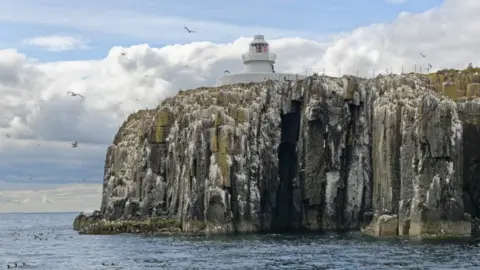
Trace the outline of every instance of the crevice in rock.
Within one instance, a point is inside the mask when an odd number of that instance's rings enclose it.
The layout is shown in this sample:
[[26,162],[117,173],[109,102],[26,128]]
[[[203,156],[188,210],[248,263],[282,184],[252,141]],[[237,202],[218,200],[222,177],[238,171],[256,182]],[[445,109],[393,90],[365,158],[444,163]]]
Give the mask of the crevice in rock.
[[392,147],[393,153],[393,157],[391,169],[392,178],[391,182],[392,196],[391,209],[392,213],[397,214],[399,213],[399,209],[401,193],[401,153],[400,148],[402,144],[402,132],[401,128],[402,124],[401,122],[402,116],[402,106],[398,105],[396,108],[396,118],[397,120],[395,124],[395,135]]
[[[371,222],[370,214],[374,213],[373,212],[373,207],[372,203],[373,199],[373,154],[373,140],[372,133],[373,125],[369,124],[366,128],[368,129],[368,134],[367,153],[366,157],[368,166],[365,169],[368,178],[366,183],[364,183],[364,187],[362,197],[361,213],[363,213],[360,218],[360,226],[365,226],[363,225]],[[371,108],[365,108],[362,100],[360,107],[360,111],[364,109],[367,123],[374,123],[373,114]]]
[[231,196],[230,197],[230,205],[232,213],[232,219],[233,231],[236,232],[238,231],[237,226],[241,220],[241,215],[239,209],[238,201],[237,182],[236,175],[235,173],[238,166],[238,161],[235,159],[233,159],[233,163],[231,167],[230,173],[231,187],[227,188]]
[[344,218],[345,210],[347,207],[348,201],[347,197],[348,181],[349,174],[351,166],[354,146],[354,142],[356,131],[356,123],[359,119],[358,120],[359,111],[359,107],[352,104],[348,104],[348,110],[350,115],[348,124],[346,131],[345,146],[342,150],[340,177],[341,184],[337,190],[337,195],[336,199],[337,203],[337,207],[336,211],[337,215],[337,225],[336,227],[340,229],[349,224],[345,224]]
[[294,215],[293,196],[293,187],[292,182],[297,174],[297,154],[296,147],[299,137],[301,114],[301,102],[297,101],[291,101],[291,112],[284,114],[281,111],[281,142],[278,148],[278,157],[279,161],[278,170],[280,183],[277,190],[276,203],[276,207],[274,212],[271,226],[273,231],[282,231],[290,229],[292,225],[292,219]]

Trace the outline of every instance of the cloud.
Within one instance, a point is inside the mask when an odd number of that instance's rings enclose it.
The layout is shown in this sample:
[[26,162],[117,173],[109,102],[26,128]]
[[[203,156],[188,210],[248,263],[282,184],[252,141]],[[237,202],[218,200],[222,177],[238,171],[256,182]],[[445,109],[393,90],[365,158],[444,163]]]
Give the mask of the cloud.
[[[179,90],[214,84],[215,80],[226,68],[233,73],[242,71],[241,54],[245,52],[251,37],[244,37],[227,44],[208,42],[196,42],[154,48],[144,44],[127,47],[112,47],[102,59],[79,61],[40,63],[14,49],[0,50],[0,173],[0,189],[12,192],[14,198],[20,202],[32,197],[20,195],[19,191],[36,188],[53,189],[63,184],[90,183],[100,185],[103,180],[103,167],[106,150],[119,126],[131,112],[148,107],[156,107],[161,99],[174,94]],[[273,52],[277,54],[276,70],[295,73],[318,72],[333,76],[348,74],[367,76],[382,73],[387,69],[400,73],[402,66],[405,72],[413,71],[413,66],[417,64],[417,71],[431,62],[435,70],[445,68],[465,68],[469,62],[479,66],[480,41],[476,36],[480,21],[475,18],[480,11],[480,2],[473,0],[446,0],[442,6],[419,14],[402,13],[396,20],[389,24],[376,24],[355,29],[347,33],[341,33],[327,41],[310,40],[297,37],[272,39],[267,35]],[[46,199],[53,202],[49,204],[39,203],[35,204],[38,211],[60,207],[61,201],[53,195],[46,194]],[[86,96],[84,100],[66,95],[66,91],[74,91]],[[75,209],[84,210],[85,204],[79,199]],[[79,148],[71,148],[70,143],[75,140],[79,142]],[[17,204],[11,203],[4,207],[19,209]],[[92,196],[100,197],[100,192],[96,190]],[[427,56],[423,59],[420,52]]]
[[88,48],[88,43],[86,39],[80,36],[56,35],[51,35],[49,36],[39,36],[25,39],[22,43],[25,45],[39,47],[49,51],[59,52],[63,51],[67,51],[79,49],[84,49]]

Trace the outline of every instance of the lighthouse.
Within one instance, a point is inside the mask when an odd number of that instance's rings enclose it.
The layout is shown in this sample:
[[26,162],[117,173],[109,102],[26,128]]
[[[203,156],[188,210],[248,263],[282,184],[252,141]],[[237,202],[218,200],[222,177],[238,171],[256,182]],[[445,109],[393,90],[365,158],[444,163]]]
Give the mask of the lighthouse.
[[268,80],[284,81],[285,80],[300,80],[306,78],[304,76],[296,74],[282,73],[276,73],[275,68],[276,54],[270,52],[269,44],[265,39],[263,35],[255,35],[249,45],[248,52],[242,55],[244,66],[243,72],[234,74],[228,74],[217,79],[216,86],[236,84],[243,83],[260,82]]
[[244,73],[252,73],[259,72],[270,73],[274,73],[274,64],[277,56],[269,51],[269,44],[265,40],[263,35],[255,35],[253,40],[249,44],[249,52],[242,55],[244,66]]

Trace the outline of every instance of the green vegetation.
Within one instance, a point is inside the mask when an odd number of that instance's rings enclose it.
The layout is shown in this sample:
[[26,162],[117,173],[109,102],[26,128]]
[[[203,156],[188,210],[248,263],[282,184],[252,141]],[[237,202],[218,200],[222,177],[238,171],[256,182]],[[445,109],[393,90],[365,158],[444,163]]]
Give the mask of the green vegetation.
[[80,234],[89,234],[102,235],[109,234],[132,233],[150,233],[181,232],[181,223],[174,219],[164,218],[146,218],[148,219],[134,220],[120,220],[112,221],[102,220],[86,222],[83,222],[78,226]]
[[461,101],[462,100],[468,100],[480,97],[480,67],[474,67],[470,66],[463,70],[449,69],[445,69],[432,73],[426,75],[430,83],[436,91],[455,100]]

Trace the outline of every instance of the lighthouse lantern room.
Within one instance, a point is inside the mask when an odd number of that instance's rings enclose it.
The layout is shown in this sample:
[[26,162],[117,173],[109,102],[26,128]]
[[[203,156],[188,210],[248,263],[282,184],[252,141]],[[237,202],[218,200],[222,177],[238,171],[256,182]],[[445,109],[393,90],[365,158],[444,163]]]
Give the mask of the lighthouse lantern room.
[[255,72],[259,72],[274,73],[274,66],[276,58],[275,54],[269,52],[269,44],[265,40],[263,35],[255,35],[253,40],[250,43],[248,53],[242,55],[243,60],[244,64],[244,73]]

